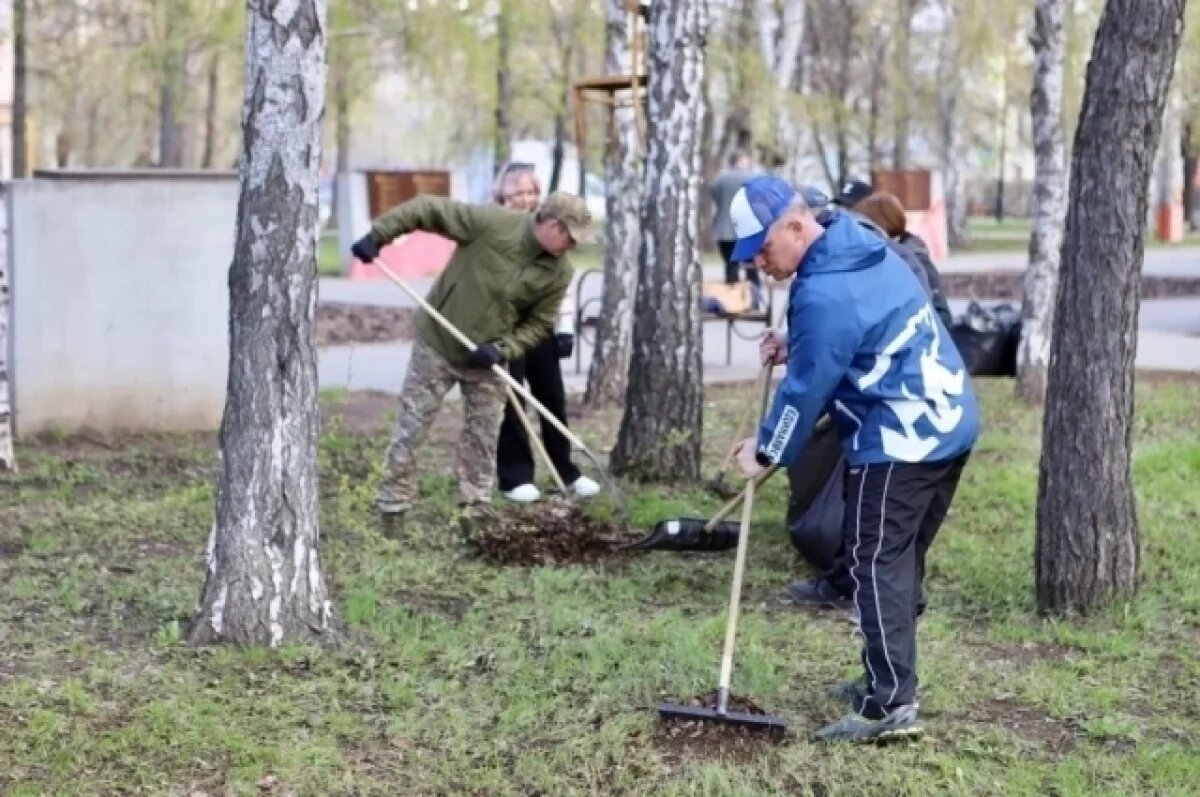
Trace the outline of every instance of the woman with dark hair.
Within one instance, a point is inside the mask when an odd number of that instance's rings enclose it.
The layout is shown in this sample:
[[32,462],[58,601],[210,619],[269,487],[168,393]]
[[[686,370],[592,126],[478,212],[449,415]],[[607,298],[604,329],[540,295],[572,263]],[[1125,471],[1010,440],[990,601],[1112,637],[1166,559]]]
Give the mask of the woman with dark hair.
[[[527,381],[532,395],[565,425],[567,421],[565,389],[563,383],[560,360],[572,354],[574,339],[566,306],[567,298],[554,335],[528,350],[524,356],[509,363],[509,371],[515,379]],[[511,404],[507,404],[500,430],[497,454],[497,474],[501,492],[510,501],[525,503],[537,501],[542,495],[534,483],[535,461],[524,427]],[[498,204],[518,210],[534,211],[541,199],[541,187],[531,163],[511,162],[501,168],[493,187],[493,198]],[[541,427],[543,442],[556,470],[569,491],[577,497],[590,497],[599,492],[599,484],[582,474],[572,461],[570,443],[558,430],[542,418]]]

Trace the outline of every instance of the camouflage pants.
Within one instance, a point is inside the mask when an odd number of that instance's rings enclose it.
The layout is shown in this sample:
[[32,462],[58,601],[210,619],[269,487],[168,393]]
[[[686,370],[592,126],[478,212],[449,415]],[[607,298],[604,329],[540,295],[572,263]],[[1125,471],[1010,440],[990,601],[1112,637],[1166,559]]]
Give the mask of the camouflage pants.
[[410,508],[416,497],[415,460],[416,450],[422,445],[447,393],[458,383],[463,395],[464,421],[462,436],[456,448],[456,470],[461,504],[490,503],[498,434],[506,399],[504,384],[491,370],[455,367],[419,338],[414,340],[411,358],[399,399],[400,409],[384,464],[385,471],[377,492],[376,505],[381,512],[403,512]]

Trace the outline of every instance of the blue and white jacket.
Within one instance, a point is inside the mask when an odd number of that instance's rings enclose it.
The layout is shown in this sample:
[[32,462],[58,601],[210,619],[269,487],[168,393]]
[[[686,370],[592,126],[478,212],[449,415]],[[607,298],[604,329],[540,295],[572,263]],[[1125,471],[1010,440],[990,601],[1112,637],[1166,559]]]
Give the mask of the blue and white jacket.
[[906,264],[879,239],[842,212],[825,222],[827,230],[804,255],[789,293],[787,373],[758,436],[758,458],[786,466],[795,463],[823,409],[834,417],[848,461],[851,466],[888,462],[933,462],[952,458],[972,448],[979,434],[978,406],[965,365],[948,332]]

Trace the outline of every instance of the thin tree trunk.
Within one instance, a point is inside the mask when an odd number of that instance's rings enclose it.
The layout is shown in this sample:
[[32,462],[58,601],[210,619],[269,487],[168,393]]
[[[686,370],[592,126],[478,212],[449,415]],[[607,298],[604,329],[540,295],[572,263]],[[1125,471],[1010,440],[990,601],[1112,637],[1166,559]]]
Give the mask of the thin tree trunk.
[[27,55],[26,38],[27,16],[26,10],[27,0],[13,0],[14,43],[14,88],[12,112],[12,161],[13,177],[18,178],[28,177],[27,152]]
[[336,153],[335,166],[337,173],[341,175],[349,173],[351,161],[351,133],[349,109],[350,101],[347,73],[348,67],[343,58],[335,63],[334,96],[335,110],[335,139]]
[[1031,110],[1035,159],[1035,169],[1032,202],[1032,230],[1029,248],[1029,263],[1025,273],[1020,336],[1017,358],[1016,393],[1028,403],[1040,404],[1044,401],[1050,354],[1050,333],[1053,328],[1054,306],[1062,246],[1063,227],[1066,210],[1067,179],[1062,127],[1062,103],[1065,54],[1066,50],[1064,24],[1066,0],[1036,0],[1034,29],[1030,39],[1036,60],[1031,99]]
[[1183,191],[1184,218],[1188,230],[1193,232],[1197,230],[1200,222],[1197,218],[1198,206],[1195,179],[1198,164],[1200,164],[1200,154],[1196,148],[1194,128],[1190,119],[1195,110],[1189,108],[1184,120],[1181,136],[1181,155],[1183,162],[1183,174],[1184,178]]
[[565,155],[566,129],[566,115],[570,106],[571,62],[572,48],[568,47],[562,53],[562,80],[559,110],[555,113],[554,126],[554,139],[552,151],[552,160],[548,191],[552,192],[558,190],[562,176],[563,163]]
[[1150,174],[1160,136],[1163,111],[1182,30],[1186,0],[1109,0],[1100,22],[1088,70],[1082,111],[1074,146],[1062,266],[1053,331],[1037,506],[1036,577],[1038,607],[1045,613],[1085,612],[1136,593],[1139,563],[1139,533],[1130,471],[1138,308]]
[[880,151],[879,144],[879,126],[882,113],[882,98],[884,85],[883,74],[887,52],[887,38],[881,36],[876,44],[871,67],[871,81],[869,89],[868,117],[867,122],[867,138],[868,176],[878,169]]
[[[0,470],[16,471],[17,467],[14,453],[9,383],[7,367],[8,345],[8,328],[10,312],[8,266],[8,247],[0,244]],[[0,214],[0,242],[7,241],[7,214]],[[0,200],[3,200],[3,189],[0,189]]]
[[916,0],[900,0],[896,5],[898,17],[895,40],[896,44],[894,72],[894,78],[889,83],[892,99],[894,131],[893,167],[894,171],[906,171],[909,165],[910,115],[909,93],[911,89],[911,26]]
[[497,102],[495,110],[494,157],[495,166],[497,170],[510,158],[512,135],[512,122],[511,113],[513,102],[513,91],[511,75],[510,56],[511,32],[510,8],[508,0],[499,0],[497,16]]
[[280,644],[321,634],[329,628],[332,610],[319,560],[317,449],[319,422],[314,321],[317,293],[315,260],[318,222],[318,177],[325,98],[325,36],[326,0],[309,0],[284,6],[267,0],[247,0],[246,81],[236,243],[230,274],[230,358],[226,409],[220,432],[221,462],[206,579],[196,616],[187,636],[192,643]]
[[159,121],[159,167],[176,168],[183,166],[183,133],[181,119],[183,101],[184,81],[180,79],[183,74],[182,55],[175,52],[173,43],[168,43],[167,52],[163,59],[160,92]]
[[214,53],[209,66],[206,91],[207,92],[205,114],[204,141],[200,165],[202,169],[211,169],[213,165],[218,127],[219,80],[220,60],[219,53]]
[[940,156],[943,179],[943,189],[947,226],[948,243],[953,249],[969,246],[970,240],[965,189],[963,155],[961,151],[960,113],[959,98],[963,82],[961,75],[964,64],[959,11],[951,5],[947,13],[951,15],[947,29],[941,38],[936,96],[940,137]]
[[656,0],[651,7],[649,28],[649,68],[648,150],[643,187],[638,281],[634,314],[633,348],[624,412],[612,458],[614,472],[649,481],[697,480],[700,474],[703,391],[702,328],[699,315],[701,272],[698,244],[701,153],[700,136],[704,123],[705,38],[709,22],[708,0]]
[[565,111],[560,111],[555,114],[554,125],[554,137],[552,151],[551,171],[547,191],[553,192],[558,190],[561,180],[565,150],[566,128]]
[[799,131],[789,112],[787,101],[795,74],[805,29],[805,0],[782,0],[781,4],[770,0],[755,0],[753,17],[757,20],[760,46],[763,62],[773,77],[776,99],[770,103],[772,118],[772,153],[795,168],[800,142]]
[[[614,110],[614,125],[609,134],[605,163],[607,188],[605,236],[604,283],[601,308],[585,396],[585,404],[595,407],[621,404],[626,394],[633,320],[633,305],[640,238],[640,190],[639,141],[635,115],[632,106]],[[606,0],[606,72],[613,74],[627,73],[630,68],[631,46],[626,19],[625,0]]]

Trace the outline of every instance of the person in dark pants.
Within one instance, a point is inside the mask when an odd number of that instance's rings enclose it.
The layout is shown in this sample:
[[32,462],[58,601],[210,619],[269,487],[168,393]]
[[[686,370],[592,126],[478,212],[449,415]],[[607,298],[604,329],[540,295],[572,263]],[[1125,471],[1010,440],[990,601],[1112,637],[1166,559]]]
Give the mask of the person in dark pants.
[[[735,241],[735,235],[729,216],[729,206],[735,193],[740,189],[744,182],[755,174],[750,168],[750,158],[745,152],[737,151],[730,157],[728,167],[719,174],[710,187],[710,192],[714,205],[713,234],[725,267],[725,280],[729,285],[738,282],[739,262],[732,260],[731,256]],[[754,286],[759,286],[761,281],[757,271],[748,262],[745,266],[745,278]]]
[[[532,396],[566,426],[566,396],[562,376],[560,359],[569,357],[573,351],[574,337],[568,324],[569,316],[561,310],[554,335],[529,348],[523,357],[510,360],[509,371],[517,381],[527,381]],[[525,429],[510,401],[505,407],[497,448],[497,476],[501,493],[510,501],[527,503],[539,500],[542,494],[535,484],[535,463],[533,451]],[[532,165],[518,162],[506,164],[501,170],[494,187],[494,200],[501,205],[519,210],[533,210],[541,199],[541,189]],[[601,489],[595,481],[583,475],[572,461],[570,444],[564,435],[539,415],[543,444],[557,472],[569,491],[577,497],[591,497]],[[535,413],[528,408],[525,413],[532,420]]]
[[822,741],[873,741],[920,734],[917,695],[916,618],[926,554],[942,522],[979,432],[977,404],[967,368],[910,269],[887,245],[848,214],[837,213],[818,221],[800,193],[779,178],[765,176],[748,181],[732,201],[731,216],[738,235],[734,258],[753,259],[756,266],[778,282],[791,278],[787,337],[766,335],[760,348],[764,364],[786,365],[786,373],[757,436],[740,442],[735,450],[742,474],[751,479],[773,465],[791,466],[805,447],[819,416],[827,411],[834,419],[846,458],[846,509],[842,523],[863,645],[864,676],[832,690],[851,707],[851,713],[815,733]]

